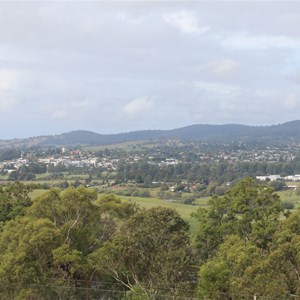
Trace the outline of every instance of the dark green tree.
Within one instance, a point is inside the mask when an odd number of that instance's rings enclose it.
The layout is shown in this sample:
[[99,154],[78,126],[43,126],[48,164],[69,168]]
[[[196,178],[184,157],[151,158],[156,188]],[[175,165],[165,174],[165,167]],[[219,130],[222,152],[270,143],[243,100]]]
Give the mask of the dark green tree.
[[0,224],[15,218],[16,216],[23,215],[25,208],[30,206],[32,203],[29,193],[31,192],[31,188],[27,185],[25,185],[19,182],[16,182],[11,184],[2,186],[0,188]]

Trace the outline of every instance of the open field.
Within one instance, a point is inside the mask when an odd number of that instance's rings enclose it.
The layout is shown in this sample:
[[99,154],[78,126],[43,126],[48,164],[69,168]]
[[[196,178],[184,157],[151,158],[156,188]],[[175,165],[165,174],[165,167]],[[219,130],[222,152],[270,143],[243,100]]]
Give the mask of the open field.
[[136,203],[142,207],[148,209],[152,207],[158,206],[165,207],[177,210],[184,220],[186,220],[190,225],[190,229],[192,233],[196,231],[196,228],[197,224],[196,220],[191,217],[192,212],[196,212],[199,207],[197,206],[181,204],[172,201],[159,199],[155,198],[146,198],[136,197],[124,196],[120,196],[123,202],[124,201],[132,202]]
[[293,203],[295,206],[295,208],[300,208],[300,196],[295,194],[295,192],[290,190],[285,190],[287,191],[282,191],[276,192],[280,197],[281,201],[285,202],[284,201]]
[[[123,196],[117,195],[122,201],[133,202],[144,208],[148,209],[152,207],[159,206],[171,208],[176,209],[183,218],[190,224],[192,233],[195,233],[197,228],[197,221],[193,218],[191,216],[192,213],[197,211],[198,207],[207,207],[207,204],[210,197],[199,198],[195,200],[195,205],[188,205],[175,202],[177,201],[160,199],[155,197],[141,197]],[[300,208],[300,196],[296,195],[294,191],[289,190],[277,192],[283,202],[284,201],[290,202],[295,205],[295,209]],[[33,199],[48,191],[43,189],[37,189],[33,191],[30,194]],[[100,196],[104,194],[99,194]]]

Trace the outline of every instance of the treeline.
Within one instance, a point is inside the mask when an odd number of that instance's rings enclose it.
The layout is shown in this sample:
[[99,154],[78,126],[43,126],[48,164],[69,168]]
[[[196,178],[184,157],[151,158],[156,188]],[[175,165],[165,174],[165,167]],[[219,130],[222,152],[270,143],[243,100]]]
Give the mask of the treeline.
[[299,280],[300,264],[299,252],[300,246],[300,211],[291,214],[284,211],[280,199],[271,189],[249,178],[241,181],[222,196],[212,196],[208,208],[199,208],[194,217],[199,224],[197,232],[192,236],[189,231],[189,226],[175,210],[159,207],[144,210],[131,203],[123,203],[115,195],[102,195],[99,199],[96,191],[80,187],[63,190],[52,189],[33,200],[29,197],[30,190],[27,186],[17,183],[0,187],[0,299],[7,299],[198,299],[253,299],[254,295],[259,299],[289,299],[300,295],[300,284]]
[[[27,164],[15,169],[14,165],[7,166],[10,172],[1,171],[1,175],[8,175],[8,180],[12,181],[21,180],[35,180],[41,174],[48,174],[42,177],[46,180],[60,179],[64,177],[63,173],[74,174],[89,174],[93,179],[106,180],[116,180],[121,182],[132,181],[149,185],[153,182],[169,182],[186,181],[191,184],[197,183],[207,185],[213,182],[218,185],[239,180],[247,176],[254,177],[260,175],[278,174],[284,176],[296,174],[300,174],[300,157],[296,157],[291,161],[265,162],[228,162],[224,161],[216,162],[201,162],[195,157],[190,157],[189,161],[171,165],[164,165],[159,163],[160,159],[151,161],[150,163],[146,156],[143,161],[132,162],[128,163],[121,159],[117,167],[117,171],[113,168],[88,166],[68,166],[62,163],[56,165],[39,162],[33,158]],[[0,155],[8,155],[19,156],[20,152],[7,152],[3,150]],[[111,154],[115,158],[122,158],[122,150],[116,151]]]
[[173,182],[179,180],[186,180],[190,183],[203,183],[207,184],[213,180],[219,184],[229,182],[249,176],[254,177],[260,175],[278,174],[284,176],[296,174],[300,173],[300,159],[299,157],[289,162],[278,162],[274,163],[262,162],[246,162],[228,163],[224,162],[220,163],[199,163],[195,162],[191,163],[181,163],[174,165],[158,165],[146,162],[139,162],[128,164],[119,164],[117,178],[120,180],[132,180],[138,183],[144,183],[159,182],[163,181],[168,182]]

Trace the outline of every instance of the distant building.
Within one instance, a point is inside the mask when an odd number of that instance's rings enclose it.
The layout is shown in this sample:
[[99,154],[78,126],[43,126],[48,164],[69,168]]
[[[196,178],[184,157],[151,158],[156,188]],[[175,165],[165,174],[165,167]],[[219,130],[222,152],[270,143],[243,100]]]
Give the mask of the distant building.
[[261,181],[265,181],[267,180],[271,181],[275,181],[279,179],[279,180],[292,181],[300,181],[300,174],[295,174],[297,175],[290,175],[282,177],[279,175],[274,175],[260,176],[256,176],[256,180],[257,179]]
[[279,175],[269,175],[265,176],[256,176],[256,179],[263,181],[269,180],[272,181],[276,181],[278,179],[284,179]]

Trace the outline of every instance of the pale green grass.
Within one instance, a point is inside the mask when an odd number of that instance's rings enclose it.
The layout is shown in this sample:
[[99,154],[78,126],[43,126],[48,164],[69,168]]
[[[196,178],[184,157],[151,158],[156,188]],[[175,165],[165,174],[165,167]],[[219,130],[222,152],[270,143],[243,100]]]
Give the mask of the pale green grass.
[[84,180],[88,178],[90,176],[87,174],[71,174],[69,175],[65,175],[65,178],[69,180],[73,180],[73,179],[77,180],[75,179],[80,179]]
[[282,191],[276,192],[280,197],[281,201],[285,201],[290,202],[294,204],[295,204],[295,208],[299,208],[300,206],[300,196],[295,194],[295,192],[290,190],[285,190],[287,191]]
[[201,197],[203,198],[199,198],[195,200],[195,204],[202,207],[206,207],[208,206],[208,202],[211,197]]
[[180,204],[172,201],[159,199],[157,198],[146,198],[136,197],[124,196],[120,196],[121,200],[124,201],[133,202],[144,208],[148,209],[157,206],[165,207],[177,210],[184,220],[188,222],[190,226],[190,231],[191,233],[195,233],[197,228],[197,222],[193,217],[192,219],[191,215],[194,211],[195,213],[199,207],[199,206]]

